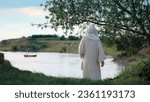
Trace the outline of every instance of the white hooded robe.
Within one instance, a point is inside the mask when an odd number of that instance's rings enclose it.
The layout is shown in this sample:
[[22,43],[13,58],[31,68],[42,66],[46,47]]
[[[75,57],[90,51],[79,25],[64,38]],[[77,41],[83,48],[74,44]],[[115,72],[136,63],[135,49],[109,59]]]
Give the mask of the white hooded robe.
[[105,57],[104,50],[103,50],[101,42],[98,36],[98,33],[94,25],[92,24],[90,24],[89,27],[88,27],[84,37],[82,38],[80,43],[78,49],[80,56],[82,59],[81,69],[83,70],[83,78],[94,80],[101,80],[101,75],[100,62],[105,61],[103,60],[107,57]]

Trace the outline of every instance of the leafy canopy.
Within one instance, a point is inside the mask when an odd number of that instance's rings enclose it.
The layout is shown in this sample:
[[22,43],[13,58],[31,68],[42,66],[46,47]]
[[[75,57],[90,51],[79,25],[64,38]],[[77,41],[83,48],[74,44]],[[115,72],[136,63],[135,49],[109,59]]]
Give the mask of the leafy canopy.
[[[41,5],[45,8],[43,9],[49,12],[49,13],[50,14],[45,17],[46,18],[48,22],[42,24],[38,24],[39,27],[46,27],[44,28],[50,27],[54,28],[57,30],[58,26],[66,30],[71,29],[72,29],[77,25],[81,25],[84,23],[88,23],[90,22],[96,24],[100,29],[101,34],[105,37],[114,39],[115,43],[118,43],[120,47],[121,46],[124,48],[121,50],[129,50],[125,48],[128,46],[133,47],[137,50],[146,45],[150,45],[150,0],[49,0],[44,4]],[[140,44],[137,46],[135,46],[134,42],[138,42]],[[128,45],[123,46],[121,43],[125,43],[126,41]],[[132,40],[134,37],[134,41]],[[125,39],[125,41],[121,40]],[[134,46],[129,46],[132,45]]]

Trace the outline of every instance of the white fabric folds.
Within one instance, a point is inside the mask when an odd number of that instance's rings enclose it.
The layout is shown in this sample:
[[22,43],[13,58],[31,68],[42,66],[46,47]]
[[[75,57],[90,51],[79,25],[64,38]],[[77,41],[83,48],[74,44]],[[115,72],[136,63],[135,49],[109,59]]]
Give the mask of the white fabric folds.
[[94,25],[95,24],[90,24],[87,28],[85,35],[81,40],[78,48],[78,53],[79,51],[80,56],[82,59],[81,69],[83,70],[83,78],[85,78],[93,80],[101,80],[101,73],[100,66],[100,62],[104,61],[106,57],[103,49],[102,46],[101,42],[98,36],[98,33]]

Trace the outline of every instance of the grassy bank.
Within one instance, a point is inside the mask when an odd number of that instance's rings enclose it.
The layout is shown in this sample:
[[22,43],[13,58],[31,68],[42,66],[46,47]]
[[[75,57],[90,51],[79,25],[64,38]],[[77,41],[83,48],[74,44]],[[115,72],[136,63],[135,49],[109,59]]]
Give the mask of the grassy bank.
[[10,61],[5,61],[4,65],[0,64],[0,84],[6,84],[6,85],[10,84],[25,85],[23,84],[31,85],[35,84],[33,85],[60,85],[64,84],[65,85],[70,84],[72,85],[77,84],[81,85],[79,84],[106,84],[106,81],[105,83],[101,81],[93,81],[85,79],[81,79],[69,78],[60,78],[48,76],[43,75],[45,74],[37,73],[33,73],[29,71],[22,71],[16,68],[12,67],[10,63],[8,62]]
[[113,79],[106,79],[102,81],[94,81],[86,79],[67,78],[61,78],[49,76],[43,75],[45,74],[37,73],[33,73],[29,71],[22,71],[18,69],[13,67],[9,62],[10,61],[0,61],[1,62],[0,65],[0,84],[6,84],[6,85],[10,84],[25,85],[23,84],[34,85],[106,85],[104,84],[109,85],[122,84],[126,85],[131,84],[131,85],[136,84],[134,85],[145,84],[150,84],[150,59],[145,59],[147,60],[140,61],[138,64],[126,69],[126,70],[121,73],[120,75]]

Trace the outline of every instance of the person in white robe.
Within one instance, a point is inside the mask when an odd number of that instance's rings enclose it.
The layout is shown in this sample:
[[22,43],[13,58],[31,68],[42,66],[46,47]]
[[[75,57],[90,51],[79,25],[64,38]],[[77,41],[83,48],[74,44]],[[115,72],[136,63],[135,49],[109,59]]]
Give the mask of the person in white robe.
[[81,68],[83,72],[83,78],[94,80],[101,80],[101,70],[100,68],[104,66],[104,61],[106,57],[100,40],[98,36],[98,33],[94,25],[95,24],[90,24],[87,28],[85,34],[81,40],[78,48],[78,51],[82,60],[81,67]]

